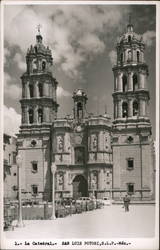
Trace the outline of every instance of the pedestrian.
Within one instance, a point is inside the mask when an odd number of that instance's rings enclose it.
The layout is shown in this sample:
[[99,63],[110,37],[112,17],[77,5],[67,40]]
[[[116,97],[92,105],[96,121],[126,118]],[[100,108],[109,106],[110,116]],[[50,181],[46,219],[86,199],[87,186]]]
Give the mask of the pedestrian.
[[70,217],[72,214],[72,199],[70,199],[70,207],[69,212],[70,210]]
[[130,199],[126,194],[125,197],[123,199],[124,204],[125,212],[128,212],[129,211],[129,207]]

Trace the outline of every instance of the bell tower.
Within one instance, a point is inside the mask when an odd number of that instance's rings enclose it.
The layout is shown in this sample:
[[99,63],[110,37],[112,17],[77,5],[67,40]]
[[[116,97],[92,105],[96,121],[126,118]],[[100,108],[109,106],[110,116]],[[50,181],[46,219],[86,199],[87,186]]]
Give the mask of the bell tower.
[[152,193],[151,186],[152,188],[151,177],[152,173],[151,152],[151,126],[148,109],[150,96],[147,85],[148,71],[148,67],[144,58],[145,45],[141,36],[134,32],[133,24],[131,22],[131,18],[129,18],[129,22],[126,31],[119,39],[116,46],[117,54],[117,60],[116,64],[113,68],[114,80],[114,88],[113,97],[114,109],[113,132],[113,190],[114,198],[117,199],[126,192],[136,199],[149,199]]
[[57,81],[52,75],[51,68],[53,61],[52,55],[51,54],[51,50],[43,45],[43,39],[40,33],[36,37],[36,42],[35,47],[31,45],[27,52],[26,58],[27,70],[21,77],[22,81],[22,99],[20,100],[22,112],[22,118],[21,131],[24,135],[24,133],[30,133],[30,129],[36,133],[39,131],[43,132],[49,132],[52,123],[56,117],[58,105],[57,103],[56,96]]
[[73,93],[74,107],[74,119],[75,119],[77,123],[81,123],[85,117],[86,111],[86,103],[88,99],[86,94],[85,93],[82,89],[79,89]]
[[38,28],[38,33],[36,36],[36,41],[35,46],[31,45],[27,52],[26,59],[26,72],[21,76],[22,84],[22,97],[20,101],[22,113],[22,117],[20,129],[18,136],[18,150],[22,157],[22,180],[24,192],[28,194],[29,199],[36,197],[40,199],[51,200],[51,190],[52,182],[50,165],[51,167],[51,129],[52,125],[56,118],[58,106],[57,102],[56,91],[58,83],[52,74],[52,68],[53,60],[51,50],[43,44],[43,38]]

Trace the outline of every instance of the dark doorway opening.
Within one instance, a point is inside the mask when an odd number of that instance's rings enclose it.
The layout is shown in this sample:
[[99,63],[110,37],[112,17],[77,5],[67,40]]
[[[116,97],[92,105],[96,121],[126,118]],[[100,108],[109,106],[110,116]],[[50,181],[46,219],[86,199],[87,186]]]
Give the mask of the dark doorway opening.
[[87,197],[88,195],[88,185],[87,180],[83,177],[85,176],[79,175],[78,175],[74,178],[73,183],[73,197],[74,199],[78,199],[80,197]]

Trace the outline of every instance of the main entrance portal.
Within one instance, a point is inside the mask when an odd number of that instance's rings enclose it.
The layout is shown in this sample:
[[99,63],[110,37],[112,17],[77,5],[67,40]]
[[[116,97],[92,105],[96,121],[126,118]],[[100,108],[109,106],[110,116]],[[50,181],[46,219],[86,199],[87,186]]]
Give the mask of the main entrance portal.
[[80,197],[84,197],[88,196],[88,185],[87,180],[83,177],[85,176],[79,175],[78,175],[74,178],[73,183],[73,198],[76,199]]

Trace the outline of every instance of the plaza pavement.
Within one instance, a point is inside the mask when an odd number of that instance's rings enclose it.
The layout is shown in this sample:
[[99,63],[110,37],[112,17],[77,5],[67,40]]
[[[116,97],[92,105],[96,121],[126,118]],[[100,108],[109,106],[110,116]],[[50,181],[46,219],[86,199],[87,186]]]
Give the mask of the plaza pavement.
[[25,225],[23,228],[15,228],[14,231],[7,231],[4,233],[6,238],[11,239],[26,239],[55,238],[59,239],[66,238],[107,238],[120,237],[130,238],[141,237],[154,237],[155,217],[155,205],[130,205],[130,212],[125,212],[122,205],[111,205],[103,208],[92,211],[85,212],[81,214],[77,214],[63,218],[59,218],[55,220],[32,220],[24,221]]

